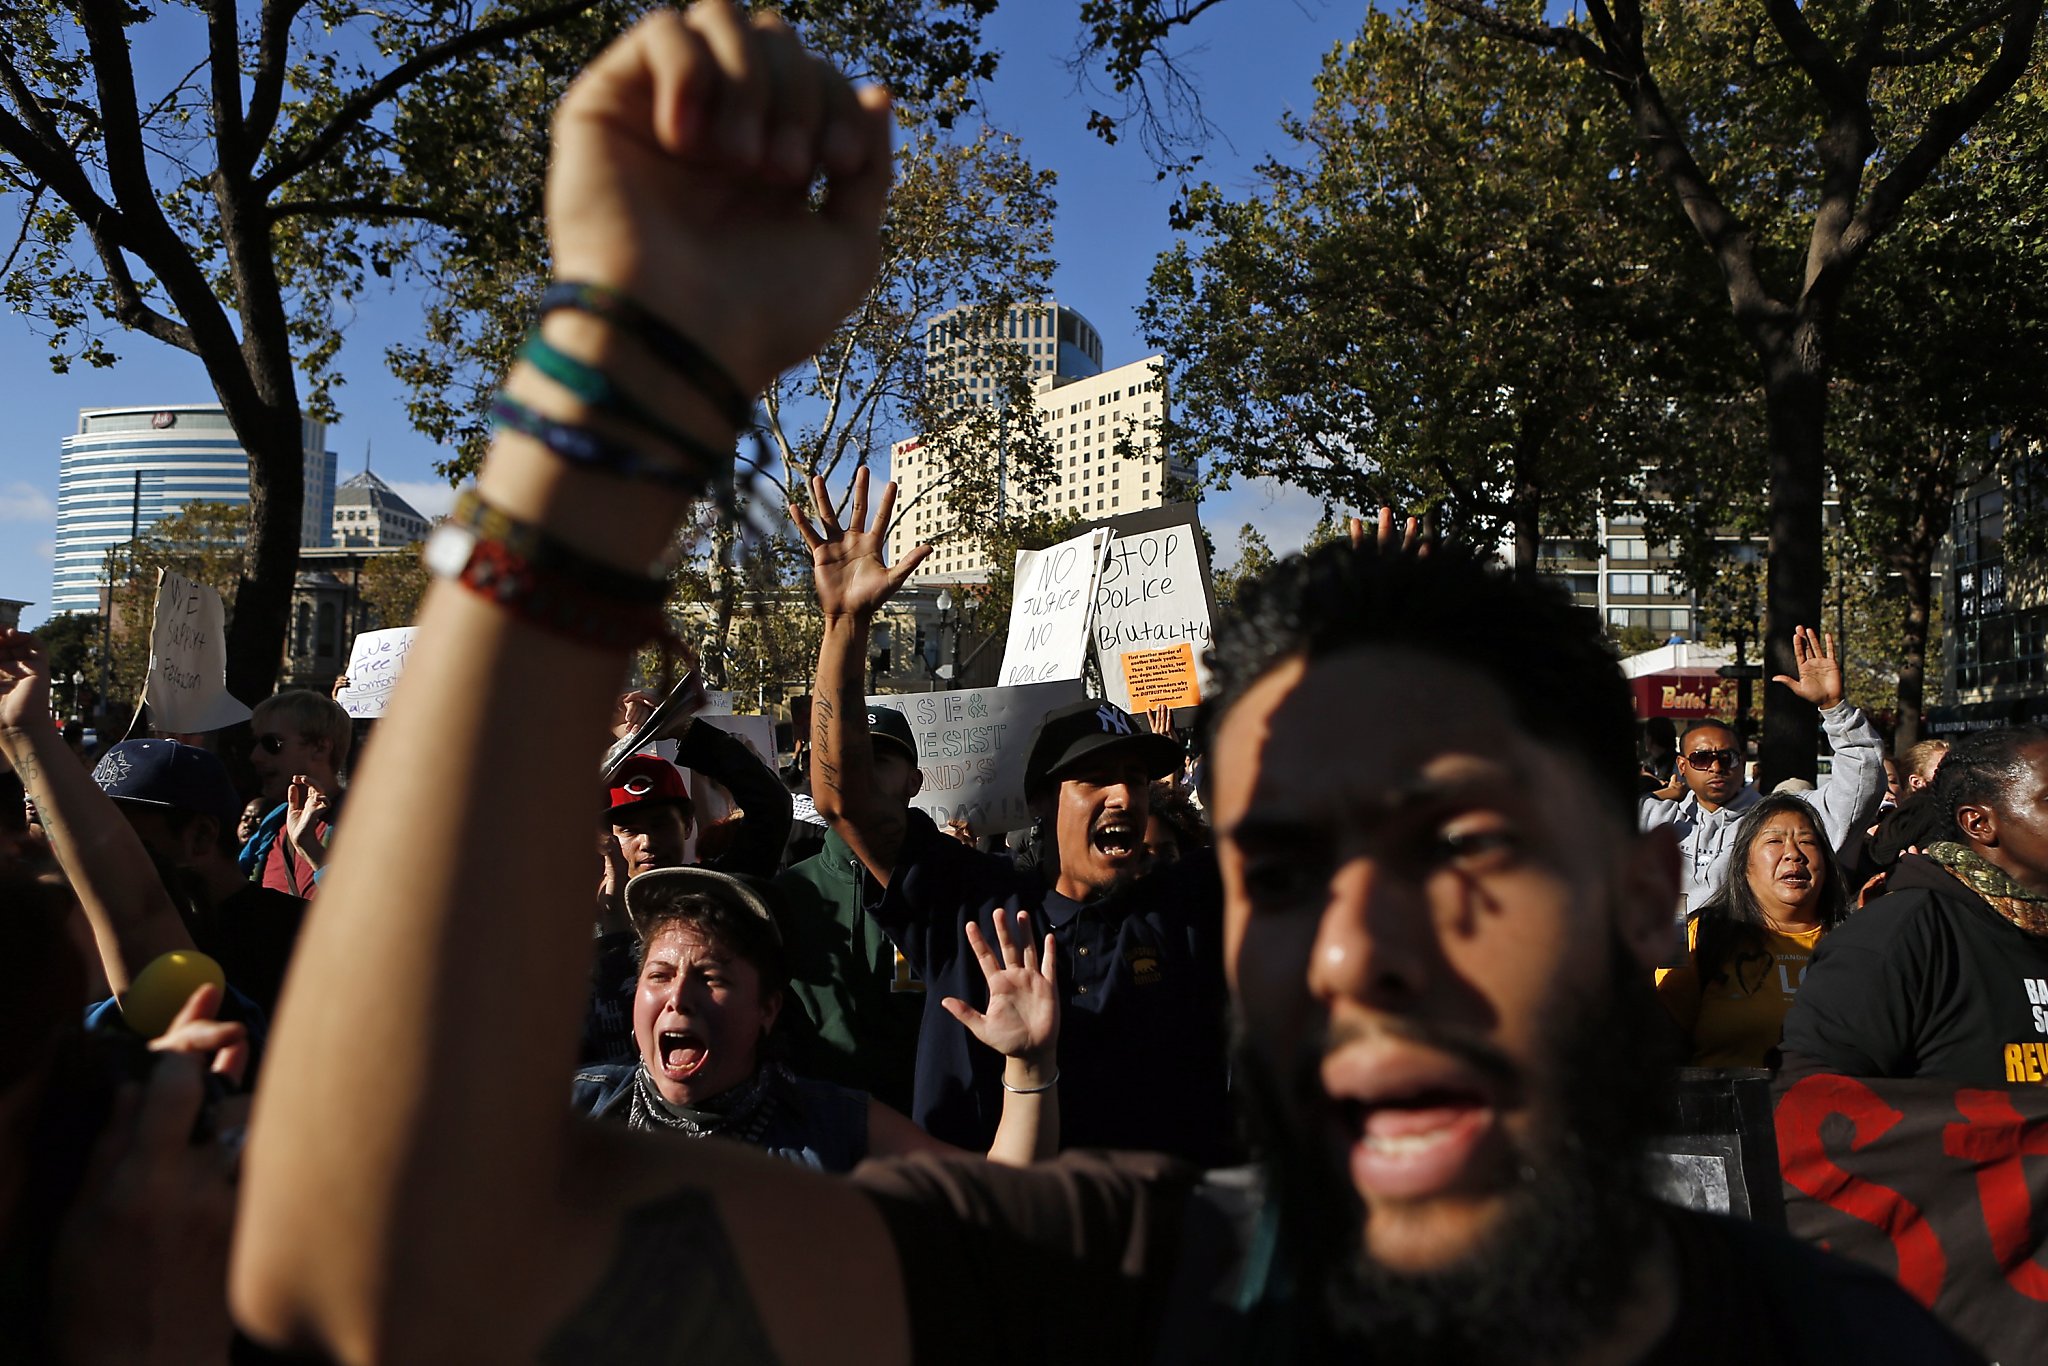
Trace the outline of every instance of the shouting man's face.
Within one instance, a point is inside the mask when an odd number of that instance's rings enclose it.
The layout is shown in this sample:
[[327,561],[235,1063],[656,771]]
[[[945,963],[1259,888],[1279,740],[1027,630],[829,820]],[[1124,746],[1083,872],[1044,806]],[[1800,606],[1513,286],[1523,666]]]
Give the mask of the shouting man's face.
[[[1587,1286],[1605,1282],[1619,1300],[1642,1237],[1633,1174],[1642,1098],[1654,1089],[1626,1051],[1652,1032],[1637,1022],[1677,884],[1669,838],[1638,834],[1575,759],[1523,731],[1497,687],[1472,670],[1416,651],[1376,646],[1272,669],[1222,719],[1212,752],[1212,805],[1226,890],[1226,954],[1249,1056],[1244,1073],[1296,1183],[1294,1208],[1318,1222],[1339,1320],[1349,1315],[1397,1360],[1401,1342],[1444,1360],[1484,1356],[1489,1333],[1509,1360],[1585,1336]],[[1346,725],[1345,717],[1379,718],[1399,724]]]

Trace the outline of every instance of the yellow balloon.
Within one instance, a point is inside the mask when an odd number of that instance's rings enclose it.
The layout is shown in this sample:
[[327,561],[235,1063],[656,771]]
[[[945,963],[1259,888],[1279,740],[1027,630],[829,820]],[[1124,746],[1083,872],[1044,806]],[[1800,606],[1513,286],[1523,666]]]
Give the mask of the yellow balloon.
[[146,1038],[154,1039],[166,1031],[195,990],[208,983],[225,988],[225,971],[208,955],[195,951],[171,951],[158,956],[137,975],[119,1004],[127,1026]]

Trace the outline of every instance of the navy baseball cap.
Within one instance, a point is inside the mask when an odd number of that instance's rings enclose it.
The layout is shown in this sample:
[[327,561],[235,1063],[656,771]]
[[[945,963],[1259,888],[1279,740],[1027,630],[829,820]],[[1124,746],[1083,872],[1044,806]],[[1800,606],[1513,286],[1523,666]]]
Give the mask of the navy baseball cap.
[[221,760],[208,750],[165,739],[127,740],[111,747],[100,759],[92,774],[95,782],[114,800],[186,811],[213,817],[232,833],[244,804]]
[[1039,727],[1026,766],[1025,785],[1027,798],[1033,798],[1062,779],[1067,769],[1114,747],[1132,752],[1153,779],[1168,777],[1179,769],[1182,756],[1180,747],[1173,739],[1153,732],[1129,713],[1107,701],[1086,701],[1057,709],[1047,715]]
[[901,749],[914,766],[919,759],[911,727],[906,715],[897,708],[869,706],[866,710],[866,720],[872,744],[892,743]]

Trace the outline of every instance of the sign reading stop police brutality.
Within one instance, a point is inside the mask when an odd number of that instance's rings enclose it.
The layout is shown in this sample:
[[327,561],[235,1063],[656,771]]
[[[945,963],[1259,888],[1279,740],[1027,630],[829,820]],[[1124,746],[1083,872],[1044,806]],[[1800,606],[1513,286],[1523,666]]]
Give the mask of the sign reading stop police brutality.
[[222,729],[251,717],[251,710],[226,692],[224,610],[216,590],[167,571],[160,571],[150,639],[150,659],[143,697],[156,730],[191,733]]
[[1089,641],[1089,622],[1110,532],[1098,528],[1049,548],[1017,553],[1014,591],[1008,636],[998,679],[1005,685],[1020,685],[1081,678]]
[[[1990,1089],[1928,1080],[1867,1080],[1819,1073],[1783,1085],[1774,1111],[1788,1228],[1795,1235],[1882,1270],[1993,1362],[2041,1362],[2048,1339],[2048,1258],[2044,1258],[2043,1229],[2048,1227],[2048,1089],[2037,1083]],[[2026,1071],[2027,1080],[2048,1075],[2037,1065]]]
[[[1150,510],[1110,522],[1116,533],[1095,594],[1094,646],[1107,697],[1127,710],[1140,711],[1159,703],[1180,707],[1197,705],[1208,678],[1201,659],[1211,644],[1213,611],[1205,549],[1192,507],[1179,506]],[[1133,680],[1143,680],[1142,695],[1133,692]],[[1186,660],[1192,656],[1191,677]]]
[[978,835],[1027,828],[1031,818],[1024,794],[1024,772],[1030,746],[1041,721],[1050,710],[1084,699],[1083,683],[1075,679],[1033,685],[868,697],[868,706],[894,708],[907,716],[916,746],[924,786],[911,803],[941,825],[952,819],[966,819]]

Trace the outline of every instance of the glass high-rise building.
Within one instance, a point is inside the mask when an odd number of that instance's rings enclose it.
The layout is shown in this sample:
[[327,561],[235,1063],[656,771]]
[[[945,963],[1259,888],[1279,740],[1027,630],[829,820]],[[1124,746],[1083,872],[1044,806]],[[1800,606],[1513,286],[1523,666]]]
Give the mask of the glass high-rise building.
[[[62,439],[51,609],[53,613],[98,611],[103,583],[103,560],[108,550],[126,543],[136,524],[144,531],[191,503],[204,501],[246,505],[249,500],[248,460],[223,410],[213,404],[81,409],[77,432]],[[336,487],[336,456],[325,448],[325,424],[308,419],[302,424],[305,459],[305,492],[301,532],[302,546],[329,544]]]

